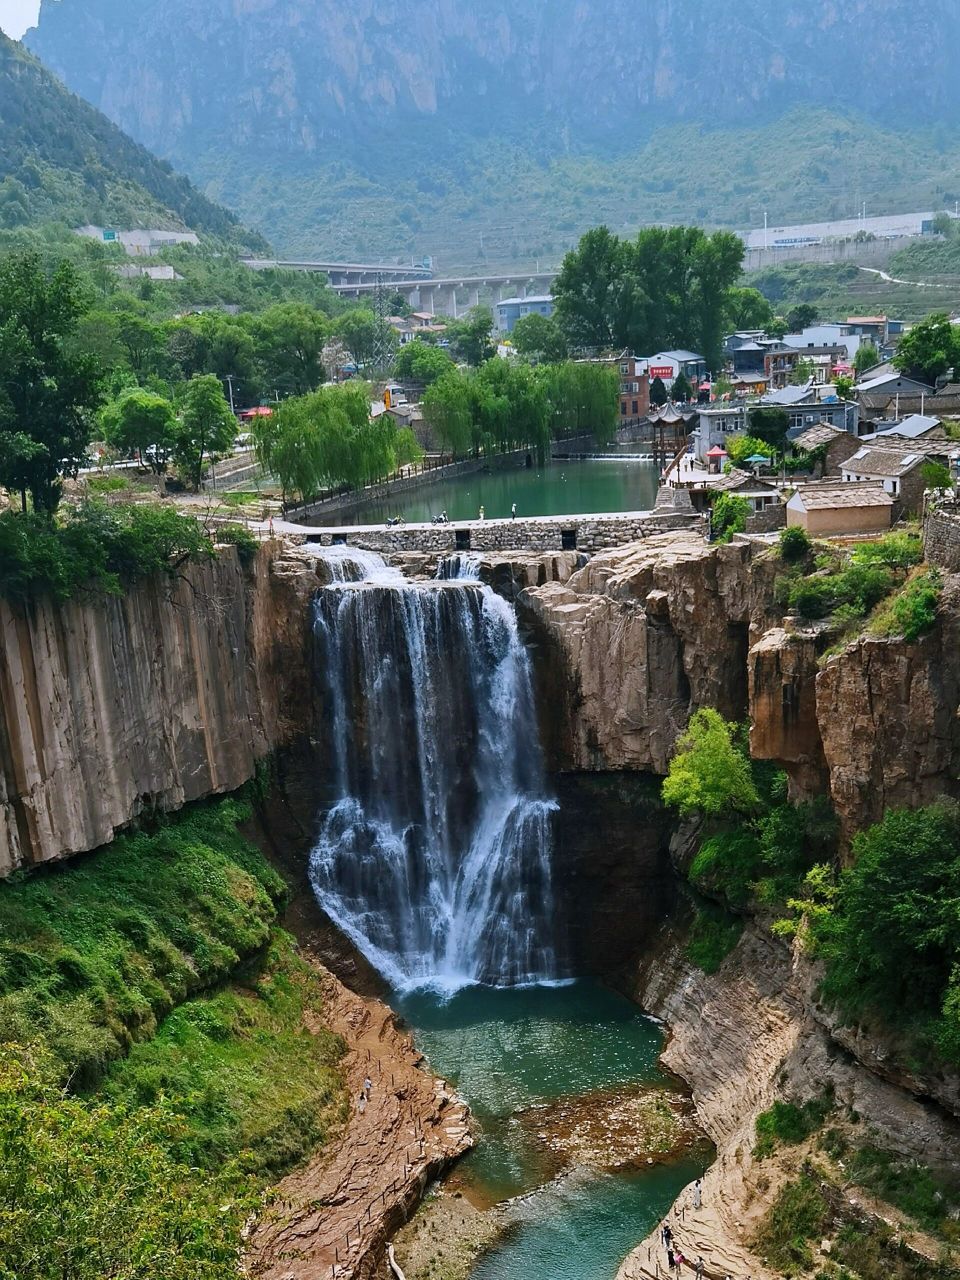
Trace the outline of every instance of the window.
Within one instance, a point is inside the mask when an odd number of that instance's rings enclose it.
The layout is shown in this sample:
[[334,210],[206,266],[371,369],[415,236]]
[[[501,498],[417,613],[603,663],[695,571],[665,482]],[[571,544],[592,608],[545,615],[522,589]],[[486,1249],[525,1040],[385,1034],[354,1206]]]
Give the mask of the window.
[[627,376],[630,371],[628,363],[625,362],[620,364],[620,372],[622,376]]
[[638,416],[639,412],[639,406],[638,402],[635,398],[632,402],[632,412],[634,416]]

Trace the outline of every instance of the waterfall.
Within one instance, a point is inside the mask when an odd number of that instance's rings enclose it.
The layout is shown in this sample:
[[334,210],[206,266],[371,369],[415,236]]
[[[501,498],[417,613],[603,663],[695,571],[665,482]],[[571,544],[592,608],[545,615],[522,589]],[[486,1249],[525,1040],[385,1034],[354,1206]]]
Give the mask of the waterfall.
[[336,801],[325,817],[310,862],[311,881],[320,905],[396,988],[432,984],[449,990],[470,983],[514,985],[558,978],[551,884],[551,824],[555,805],[546,792],[528,661],[511,607],[475,579],[476,565],[450,564],[433,583],[412,584],[374,555],[339,547],[330,557],[332,582],[317,593],[313,616],[319,679],[327,702],[324,725],[336,774]]

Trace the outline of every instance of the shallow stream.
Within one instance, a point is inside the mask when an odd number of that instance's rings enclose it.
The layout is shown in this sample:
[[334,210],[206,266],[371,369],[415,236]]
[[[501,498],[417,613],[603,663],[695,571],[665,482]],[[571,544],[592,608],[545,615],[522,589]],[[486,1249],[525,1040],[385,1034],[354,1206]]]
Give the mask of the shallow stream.
[[481,1129],[480,1141],[455,1174],[473,1200],[486,1205],[510,1201],[502,1211],[505,1228],[497,1243],[479,1258],[470,1276],[478,1280],[613,1280],[621,1260],[667,1211],[682,1188],[704,1170],[711,1155],[705,1146],[693,1146],[682,1157],[609,1172],[576,1164],[559,1174],[548,1150],[536,1140],[536,1124],[524,1123],[533,1109],[564,1099],[598,1094],[598,1102],[620,1087],[670,1084],[656,1065],[663,1039],[661,1029],[625,999],[589,980],[565,985],[519,989],[466,988],[447,1001],[424,991],[398,998],[398,1009],[412,1026],[433,1070],[454,1084],[471,1105]]

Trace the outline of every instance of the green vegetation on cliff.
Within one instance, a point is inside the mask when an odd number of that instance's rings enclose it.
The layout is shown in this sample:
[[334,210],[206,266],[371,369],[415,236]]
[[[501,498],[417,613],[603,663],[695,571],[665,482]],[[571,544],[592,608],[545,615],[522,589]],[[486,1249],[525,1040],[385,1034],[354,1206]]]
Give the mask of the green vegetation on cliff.
[[345,1108],[338,1070],[341,1042],[322,1029],[323,1003],[319,979],[275,923],[286,885],[237,830],[250,811],[236,800],[193,808],[151,830],[126,835],[97,853],[0,884],[0,1279],[97,1280],[108,1274],[135,1280],[221,1280],[238,1275],[242,1225],[263,1205],[263,1186],[322,1142]]
[[[766,918],[778,935],[799,937],[824,965],[821,997],[850,1019],[872,1022],[905,1038],[911,1051],[925,1062],[960,1063],[960,805],[946,801],[916,810],[889,811],[881,822],[853,837],[851,866],[839,871],[836,820],[824,796],[800,805],[787,801],[785,775],[772,773],[767,764],[751,761],[741,731],[711,710],[700,710],[681,739],[662,787],[665,802],[704,824],[703,837],[688,873],[693,887],[733,913],[751,912]],[[727,922],[713,910],[701,912],[690,941],[690,957],[711,973],[736,938],[732,919]]]
[[243,231],[236,216],[207,198],[188,181],[128,137],[96,109],[69,92],[35,57],[0,32],[0,227],[11,228],[45,222],[167,229],[190,229],[257,248],[266,247],[261,236]]

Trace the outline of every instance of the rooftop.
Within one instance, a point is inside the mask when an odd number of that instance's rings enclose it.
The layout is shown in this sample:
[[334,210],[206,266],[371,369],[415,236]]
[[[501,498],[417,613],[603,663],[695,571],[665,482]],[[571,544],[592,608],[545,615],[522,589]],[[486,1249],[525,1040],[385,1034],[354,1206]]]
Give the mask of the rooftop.
[[793,445],[805,450],[809,451],[831,443],[837,438],[848,434],[846,431],[827,422],[822,422],[812,426],[804,431],[792,441]]
[[879,436],[892,435],[913,439],[926,435],[940,426],[940,419],[929,415],[911,414],[895,425],[877,433]]
[[872,476],[889,477],[898,477],[911,471],[924,460],[925,454],[916,452],[905,452],[891,448],[882,448],[867,446],[857,451],[843,465],[844,470]]
[[881,482],[838,482],[808,485],[798,488],[790,501],[799,500],[805,510],[892,506],[894,498],[883,489]]
[[811,380],[800,386],[789,386],[777,391],[771,392],[763,396],[763,403],[769,405],[790,406],[802,403],[813,394],[813,384]]

